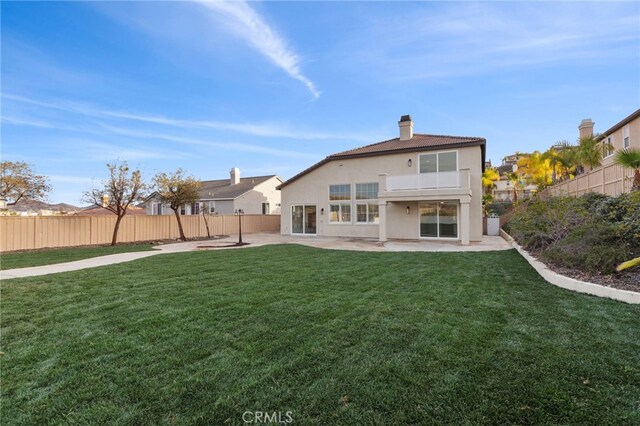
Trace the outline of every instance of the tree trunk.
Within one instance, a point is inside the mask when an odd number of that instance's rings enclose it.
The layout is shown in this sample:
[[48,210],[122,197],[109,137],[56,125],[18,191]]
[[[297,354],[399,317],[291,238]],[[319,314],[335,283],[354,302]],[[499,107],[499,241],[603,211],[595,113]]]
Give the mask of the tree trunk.
[[124,216],[124,215],[121,216],[119,215],[118,214],[117,219],[114,228],[111,245],[114,246],[116,245],[117,241],[117,237],[120,224],[121,221]]
[[207,218],[205,213],[203,213],[203,218],[205,223],[207,235],[208,238],[211,238],[209,226]]
[[178,209],[175,209],[174,212],[175,215],[177,220],[180,236],[180,238],[182,241],[186,241],[187,239],[184,233],[179,214]]
[[640,169],[635,169],[634,178],[632,189],[632,191],[640,191]]

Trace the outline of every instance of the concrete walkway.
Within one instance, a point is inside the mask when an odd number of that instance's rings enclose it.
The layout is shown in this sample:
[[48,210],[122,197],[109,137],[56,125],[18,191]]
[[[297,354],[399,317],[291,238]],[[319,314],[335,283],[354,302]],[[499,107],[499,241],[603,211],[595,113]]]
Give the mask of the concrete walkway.
[[221,239],[202,241],[192,241],[160,245],[155,247],[150,251],[122,253],[97,257],[64,263],[0,271],[0,280],[46,275],[56,273],[73,271],[127,262],[165,253],[174,253],[205,250],[216,250],[239,249],[277,244],[299,244],[318,248],[340,250],[389,252],[407,251],[420,252],[469,252],[507,250],[512,248],[510,244],[500,237],[484,236],[482,241],[467,246],[463,246],[456,242],[424,241],[389,241],[385,243],[381,243],[376,240],[334,237],[301,237],[289,236],[272,233],[244,234],[242,240],[250,245],[239,247],[224,247],[224,245],[231,244],[238,241],[237,235]]

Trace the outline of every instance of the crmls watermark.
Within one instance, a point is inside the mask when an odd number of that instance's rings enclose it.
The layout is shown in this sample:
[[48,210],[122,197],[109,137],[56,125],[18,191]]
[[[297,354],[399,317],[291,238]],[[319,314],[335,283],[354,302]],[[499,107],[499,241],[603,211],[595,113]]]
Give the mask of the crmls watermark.
[[288,424],[293,423],[293,413],[290,411],[285,412],[275,411],[271,412],[255,411],[245,411],[242,416],[242,419],[245,424]]

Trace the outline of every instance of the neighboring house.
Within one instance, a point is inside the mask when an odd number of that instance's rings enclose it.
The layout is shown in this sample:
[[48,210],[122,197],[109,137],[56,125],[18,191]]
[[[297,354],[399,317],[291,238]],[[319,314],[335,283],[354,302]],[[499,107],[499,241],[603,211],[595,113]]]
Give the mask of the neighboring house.
[[[281,178],[276,175],[260,176],[240,178],[240,171],[237,167],[230,170],[230,179],[201,181],[200,198],[196,203],[181,206],[180,214],[187,215],[200,214],[204,208],[210,213],[225,214],[233,214],[240,209],[246,214],[280,214],[280,192],[275,188],[283,182]],[[165,215],[174,214],[170,207],[159,202],[157,194],[153,192],[143,203],[148,215]]]
[[378,238],[381,242],[390,239],[430,239],[457,240],[464,244],[482,239],[482,193],[481,178],[484,166],[486,142],[484,138],[413,134],[413,122],[409,115],[400,117],[399,125],[400,137],[331,155],[281,184],[282,197],[281,232],[285,234]]
[[502,158],[502,166],[512,166],[510,167],[517,166],[518,161],[521,157],[521,153],[513,153],[515,154],[508,155]]
[[[639,109],[598,136],[598,138],[602,143],[602,166],[606,168],[614,163],[614,154],[618,151],[629,148],[640,149],[640,109]],[[578,127],[580,138],[593,136],[595,123],[590,119],[584,119]],[[611,147],[606,146],[604,142],[608,143]]]
[[[494,186],[492,192],[493,202],[514,202],[514,191],[512,183],[504,177],[501,177],[501,179],[494,182]],[[518,200],[530,199],[537,190],[537,185],[533,184],[528,184],[518,189]]]
[[[616,196],[626,192],[630,192],[632,187],[633,170],[625,169],[614,162],[616,152],[627,148],[640,149],[640,108],[598,136],[598,139],[602,142],[602,165],[579,175],[572,179],[567,180],[548,188],[547,192],[553,195],[581,195],[588,192],[599,192],[611,196]],[[593,136],[595,123],[590,119],[583,119],[578,127],[580,138]],[[612,148],[607,147],[604,142],[608,143]]]

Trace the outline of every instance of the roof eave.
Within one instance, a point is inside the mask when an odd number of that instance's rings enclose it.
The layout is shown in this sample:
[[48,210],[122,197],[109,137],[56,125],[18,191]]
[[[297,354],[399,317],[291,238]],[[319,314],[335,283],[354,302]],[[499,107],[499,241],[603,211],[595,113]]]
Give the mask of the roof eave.
[[486,139],[482,138],[476,140],[430,147],[415,147],[391,150],[384,152],[376,152],[353,154],[335,154],[327,157],[284,182],[275,189],[280,190],[314,170],[331,161],[380,156],[416,152],[431,151],[449,148],[458,148],[476,146],[481,146],[482,168],[483,173],[485,168],[484,164],[486,155]]

